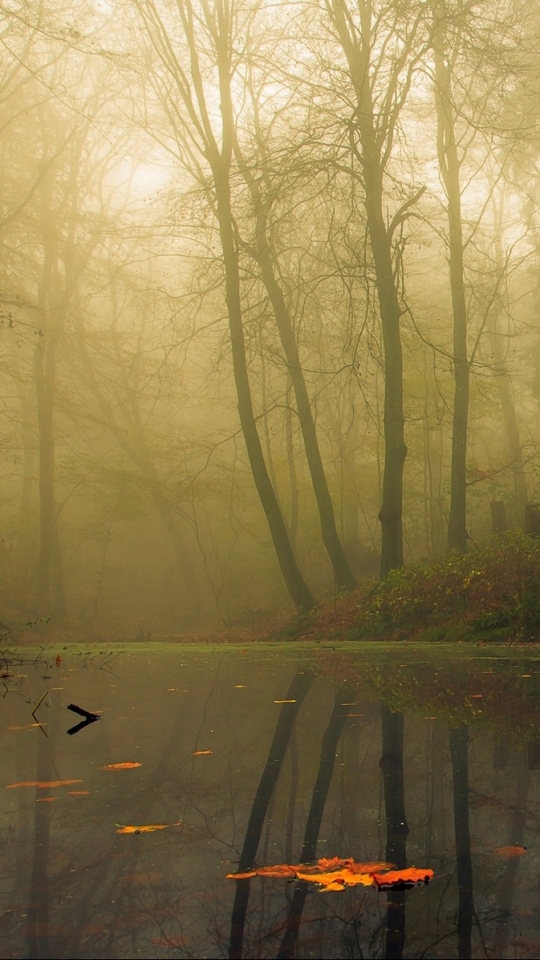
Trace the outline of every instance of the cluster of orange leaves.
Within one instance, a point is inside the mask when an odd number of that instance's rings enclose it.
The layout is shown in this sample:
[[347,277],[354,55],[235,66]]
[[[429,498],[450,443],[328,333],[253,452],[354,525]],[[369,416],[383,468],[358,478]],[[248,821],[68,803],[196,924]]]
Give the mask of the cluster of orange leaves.
[[378,890],[399,889],[406,889],[417,885],[429,883],[434,875],[432,870],[412,868],[396,870],[393,864],[384,862],[358,862],[351,858],[321,858],[314,864],[280,864],[272,866],[264,866],[244,873],[228,874],[226,878],[238,880],[247,879],[256,876],[295,879],[316,883],[321,891],[342,891],[347,887],[359,885],[366,886],[375,886]]

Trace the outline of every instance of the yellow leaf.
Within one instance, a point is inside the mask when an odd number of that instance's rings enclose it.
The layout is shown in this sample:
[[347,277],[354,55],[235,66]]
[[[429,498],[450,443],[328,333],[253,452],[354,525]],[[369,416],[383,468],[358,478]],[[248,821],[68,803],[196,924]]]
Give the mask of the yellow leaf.
[[112,771],[138,768],[142,766],[142,764],[138,762],[124,762],[118,763],[105,765],[100,768],[102,770],[107,770]]
[[81,779],[69,779],[71,780],[43,781],[35,781],[15,783],[6,785],[6,788],[10,789],[14,788],[25,787],[54,788],[66,785],[71,785],[83,782]]
[[213,753],[212,749],[206,749],[204,750],[200,750],[194,751],[192,755],[195,756],[199,756],[210,755]]
[[172,824],[160,825],[147,825],[135,826],[133,825],[119,826],[115,833],[122,834],[134,834],[149,833],[169,828],[170,827],[180,825],[183,821],[178,821]]

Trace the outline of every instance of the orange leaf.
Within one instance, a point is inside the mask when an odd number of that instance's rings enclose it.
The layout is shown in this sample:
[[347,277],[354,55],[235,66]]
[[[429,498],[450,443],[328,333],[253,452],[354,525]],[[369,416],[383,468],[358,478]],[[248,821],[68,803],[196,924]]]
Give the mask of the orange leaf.
[[40,798],[35,801],[36,803],[39,802],[50,802],[55,801],[60,798],[56,797],[43,797],[45,798]]
[[17,783],[6,785],[6,788],[32,787],[45,788],[54,788],[66,785],[70,785],[83,782],[81,779],[72,779],[70,780],[62,780],[46,782],[47,781],[34,781]]
[[522,846],[516,846],[508,845],[506,846],[501,846],[494,848],[493,852],[494,852],[496,856],[506,859],[514,858],[523,856],[527,852],[527,848]]
[[379,890],[400,889],[406,889],[411,888],[417,885],[427,884],[432,880],[434,875],[433,870],[427,869],[408,868],[406,869],[390,871],[382,874],[376,873],[373,876],[373,881]]
[[173,826],[180,825],[183,821],[178,821],[172,824],[160,825],[146,825],[138,826],[128,825],[120,827],[116,830],[116,833],[121,834],[135,834],[148,833],[169,828]]
[[295,877],[300,880],[318,884],[321,890],[342,891],[345,887],[359,885],[370,886],[374,884],[374,877],[377,872],[390,869],[394,865],[386,862],[357,862],[352,858],[326,858],[322,857],[315,864],[299,864],[295,865],[283,864],[261,867],[249,872],[233,874],[228,874],[227,878],[239,880],[257,876],[289,879]]
[[412,868],[401,870],[390,869],[395,865],[385,862],[358,862],[351,858],[336,858],[320,858],[315,864],[300,864],[296,865],[280,864],[273,866],[264,866],[244,873],[228,874],[226,878],[240,880],[256,876],[286,878],[296,877],[297,879],[318,884],[322,891],[341,891],[348,887],[358,885],[371,886],[375,885],[378,889],[406,889],[416,885],[429,883],[434,874],[432,870]]
[[99,768],[102,770],[107,770],[112,771],[137,768],[142,766],[142,763],[138,762],[124,762],[118,763],[105,765]]
[[213,753],[212,749],[206,749],[204,750],[200,750],[194,751],[192,755],[195,756],[199,756],[210,755]]
[[68,791],[69,795],[74,796],[85,796],[89,795],[89,791]]
[[10,726],[7,728],[9,731],[20,730],[27,730],[35,728],[43,727],[49,724],[46,723],[33,723],[20,726]]
[[369,886],[374,884],[373,874],[365,873],[359,873],[345,868],[341,870],[315,874],[297,870],[296,875],[297,879],[316,883],[325,889],[337,891],[343,890],[347,886],[362,885]]

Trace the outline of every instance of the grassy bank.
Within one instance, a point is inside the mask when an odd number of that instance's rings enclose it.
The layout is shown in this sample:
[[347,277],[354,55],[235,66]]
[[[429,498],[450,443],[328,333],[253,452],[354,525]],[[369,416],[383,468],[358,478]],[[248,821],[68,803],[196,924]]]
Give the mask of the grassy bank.
[[514,533],[494,539],[462,556],[452,552],[433,562],[391,572],[384,580],[356,592],[320,605],[307,617],[279,632],[281,638],[366,640],[381,639],[405,640],[412,639],[434,642],[467,640],[481,642],[534,641],[540,638],[540,540]]

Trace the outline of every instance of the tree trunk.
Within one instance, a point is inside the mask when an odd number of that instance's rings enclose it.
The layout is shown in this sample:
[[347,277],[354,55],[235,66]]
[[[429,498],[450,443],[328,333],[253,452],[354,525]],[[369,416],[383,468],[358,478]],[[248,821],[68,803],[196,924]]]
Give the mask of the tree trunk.
[[254,186],[252,192],[257,217],[257,260],[261,269],[262,279],[272,306],[289,373],[295,394],[298,415],[303,437],[306,456],[319,513],[323,541],[332,565],[338,587],[342,590],[352,590],[355,585],[355,580],[337,532],[334,511],[320,452],[315,424],[299,354],[298,346],[286,302],[276,277],[275,268],[267,237],[266,223],[267,217],[260,198]]
[[[514,493],[518,526],[523,530],[525,519],[525,508],[527,501],[527,489],[519,427],[512,390],[511,380],[505,358],[499,321],[504,311],[501,295],[496,295],[490,320],[490,339],[496,383],[503,416],[509,458],[514,480]],[[503,205],[502,197],[499,207],[495,209],[495,255],[498,278],[504,278],[504,264],[501,240],[503,228]]]
[[226,301],[228,313],[234,375],[238,400],[239,417],[254,480],[266,517],[283,577],[288,590],[299,611],[308,611],[314,606],[314,600],[308,587],[301,574],[291,546],[287,529],[276,494],[269,476],[254,415],[246,358],[241,302],[238,255],[234,232],[230,196],[229,173],[228,167],[216,158],[213,164],[214,181],[216,190],[217,214],[224,261],[226,285]]
[[353,148],[362,166],[365,194],[364,198],[382,328],[385,372],[384,417],[385,458],[382,491],[382,503],[379,515],[382,535],[381,552],[381,577],[403,564],[402,504],[403,496],[403,471],[407,450],[404,439],[403,389],[403,366],[400,323],[401,310],[394,278],[391,247],[391,235],[386,226],[383,205],[383,178],[385,163],[381,150],[381,137],[376,134],[374,108],[370,83],[370,41],[372,29],[370,5],[361,5],[361,37],[360,41],[350,32],[347,13],[343,0],[331,0],[332,17],[343,49],[346,55],[358,107],[354,117],[354,131],[359,140],[360,149],[353,143]]
[[464,280],[463,257],[463,234],[461,206],[460,164],[455,136],[455,122],[452,98],[451,73],[447,63],[446,34],[444,23],[445,12],[441,3],[436,3],[434,10],[434,38],[433,47],[435,67],[435,97],[437,117],[437,144],[439,164],[447,200],[447,212],[449,228],[448,248],[453,319],[453,346],[454,392],[452,435],[450,505],[448,532],[448,546],[463,553],[468,550],[468,535],[466,527],[466,467],[469,405],[470,367],[467,349],[467,330],[468,322]]

